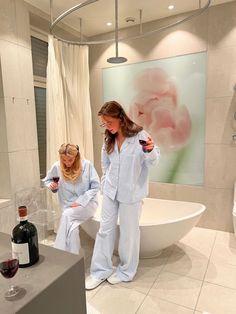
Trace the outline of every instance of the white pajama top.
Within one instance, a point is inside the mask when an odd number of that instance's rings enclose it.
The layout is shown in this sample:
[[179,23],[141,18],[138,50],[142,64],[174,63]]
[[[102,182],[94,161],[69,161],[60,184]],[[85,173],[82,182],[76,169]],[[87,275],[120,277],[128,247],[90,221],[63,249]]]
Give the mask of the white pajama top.
[[156,164],[159,158],[160,154],[159,148],[156,145],[150,153],[143,153],[142,147],[139,143],[139,139],[147,140],[149,135],[146,131],[142,130],[136,135],[125,139],[119,151],[116,141],[112,154],[108,154],[105,149],[105,144],[102,148],[102,167],[103,175],[101,181],[103,193],[113,200],[115,199],[124,203],[133,203],[141,200],[148,195],[148,168]]

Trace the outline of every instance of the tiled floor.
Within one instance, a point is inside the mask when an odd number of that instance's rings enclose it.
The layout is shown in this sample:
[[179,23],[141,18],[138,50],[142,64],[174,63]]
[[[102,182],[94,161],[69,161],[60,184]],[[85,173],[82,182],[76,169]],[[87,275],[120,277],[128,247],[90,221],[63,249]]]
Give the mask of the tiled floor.
[[[87,298],[89,305],[88,314],[93,314],[97,313],[106,314],[131,314],[135,313],[140,314],[157,314],[161,313],[166,314],[197,314],[201,313],[210,314],[236,314],[236,237],[230,233],[195,227],[192,231],[179,242],[163,251],[161,255],[156,258],[150,259],[141,259],[139,265],[137,274],[133,282],[120,284],[112,286],[106,282],[94,290],[86,292]],[[85,259],[86,275],[88,275],[92,252],[94,242],[81,229],[81,241],[85,254]],[[114,256],[114,264],[118,264],[118,257]]]

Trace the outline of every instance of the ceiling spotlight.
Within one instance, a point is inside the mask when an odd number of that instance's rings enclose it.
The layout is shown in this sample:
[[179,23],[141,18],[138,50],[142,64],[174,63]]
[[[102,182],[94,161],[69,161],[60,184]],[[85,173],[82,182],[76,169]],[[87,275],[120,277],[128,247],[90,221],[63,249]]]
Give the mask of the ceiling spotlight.
[[113,24],[111,22],[107,22],[106,24],[107,26],[111,26]]
[[174,9],[174,5],[169,5],[168,8],[169,10],[173,10]]

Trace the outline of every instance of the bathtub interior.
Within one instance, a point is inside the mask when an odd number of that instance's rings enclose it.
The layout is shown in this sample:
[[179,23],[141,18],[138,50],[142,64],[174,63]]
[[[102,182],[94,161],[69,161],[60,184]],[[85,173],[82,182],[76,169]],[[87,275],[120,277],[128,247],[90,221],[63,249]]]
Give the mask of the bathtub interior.
[[[143,201],[142,212],[140,220],[141,225],[149,225],[164,224],[174,222],[179,220],[188,219],[192,217],[200,215],[205,209],[205,206],[199,203],[180,201],[166,200],[150,198],[145,198]],[[101,209],[102,200],[102,196],[100,194],[99,199],[99,205],[95,215],[94,219],[100,221]]]

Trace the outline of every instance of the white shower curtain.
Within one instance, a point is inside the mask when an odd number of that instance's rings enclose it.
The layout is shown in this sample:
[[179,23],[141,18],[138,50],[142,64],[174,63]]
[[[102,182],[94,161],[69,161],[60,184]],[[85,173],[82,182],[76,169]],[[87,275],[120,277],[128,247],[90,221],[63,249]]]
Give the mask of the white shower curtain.
[[[82,46],[65,43],[54,38],[50,34],[48,44],[47,88],[47,103],[46,107],[47,117],[47,170],[58,158],[58,149],[62,143],[71,143],[79,145],[82,156],[93,161],[92,121],[91,112],[89,90],[89,76],[88,53],[88,46]],[[48,207],[50,213],[50,208],[58,217],[58,209],[57,200],[51,192]]]

